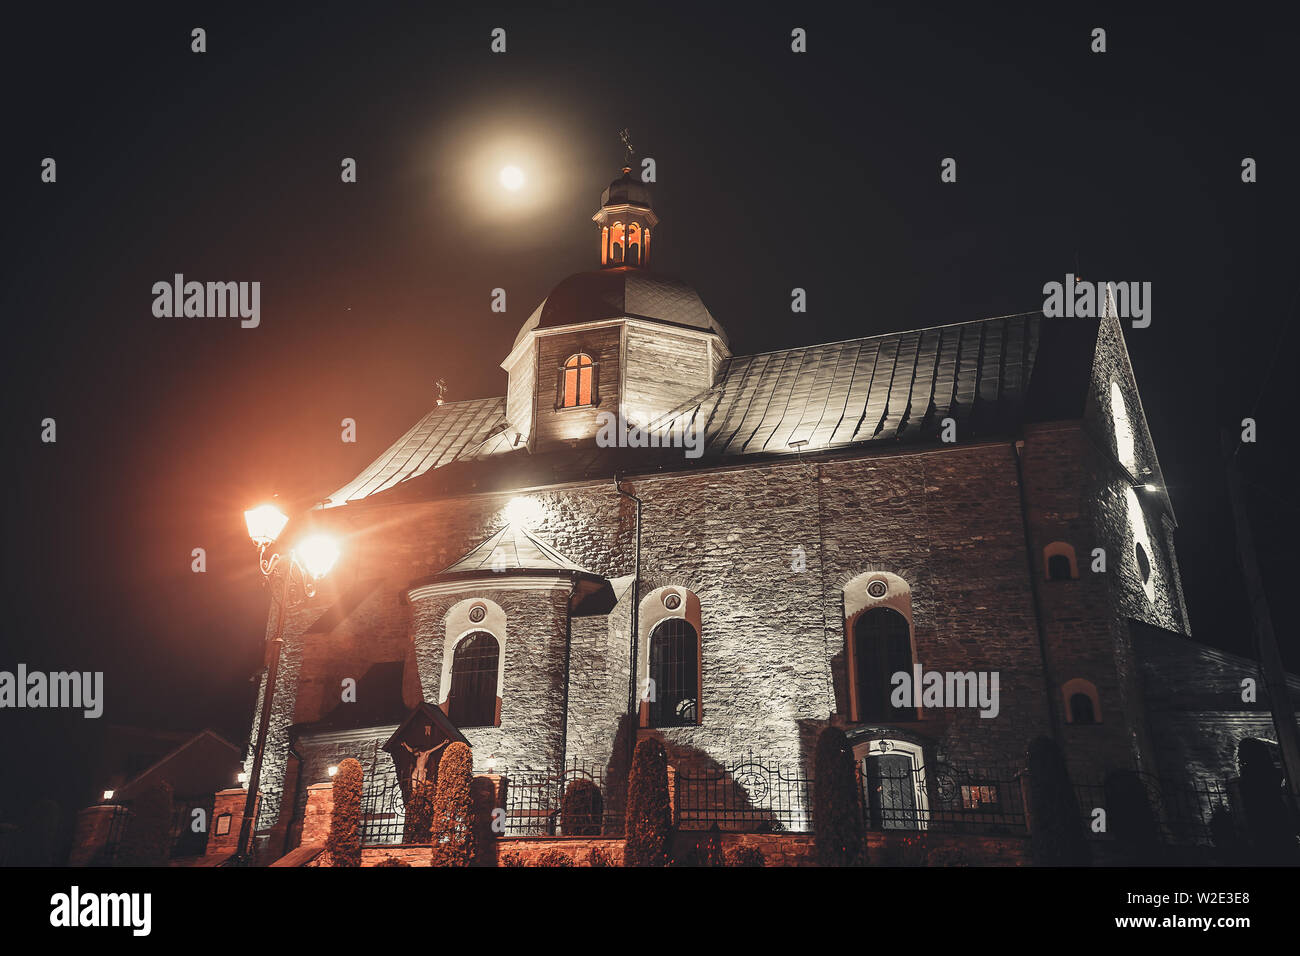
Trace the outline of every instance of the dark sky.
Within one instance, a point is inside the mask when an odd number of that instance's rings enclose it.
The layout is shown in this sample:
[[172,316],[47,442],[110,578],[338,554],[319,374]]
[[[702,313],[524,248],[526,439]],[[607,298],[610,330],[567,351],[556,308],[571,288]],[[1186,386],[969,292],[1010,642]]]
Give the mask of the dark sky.
[[[1237,5],[1141,17],[1092,5],[1011,15],[975,5],[790,5],[784,12],[712,14],[704,5],[504,5],[460,15],[440,6],[317,3],[295,16],[267,7],[25,9],[6,24],[3,287],[8,465],[4,544],[6,610],[0,668],[106,671],[106,722],[219,730],[244,743],[267,603],[240,512],[272,494],[310,502],[349,479],[429,408],[440,376],[453,400],[503,394],[501,362],[526,316],[561,277],[598,264],[594,213],[602,187],[619,172],[621,126],[658,166],[655,267],[693,282],[740,354],[1038,309],[1044,284],[1074,271],[1087,278],[1152,282],[1152,326],[1127,337],[1179,523],[1179,553],[1197,638],[1249,652],[1250,624],[1235,562],[1217,430],[1255,411],[1261,439],[1241,452],[1277,632],[1295,663],[1296,496],[1289,473],[1297,297],[1295,31]],[[0,816],[40,791],[77,803],[99,727],[69,714],[0,712],[5,758],[26,768],[0,781]],[[243,330],[234,319],[154,318],[151,286],[179,272],[193,279],[262,282],[262,326]],[[513,206],[491,184],[507,160],[531,177]],[[791,287],[808,289],[809,314],[791,322]],[[789,52],[791,27],[807,28],[810,52]],[[940,184],[939,161],[957,158],[958,184]],[[1108,29],[1108,53],[1089,53],[1090,30]],[[358,160],[359,183],[340,183],[341,158]],[[1259,183],[1240,182],[1242,157],[1258,159]],[[207,28],[208,53],[189,52],[193,26]],[[488,34],[505,27],[509,52],[493,56]],[[339,441],[341,418],[358,421],[358,443]],[[42,418],[57,419],[58,444],[40,442]],[[508,290],[507,314],[489,311],[492,288]],[[208,573],[190,572],[192,548],[207,548]],[[57,184],[39,181],[43,157],[57,159]]]

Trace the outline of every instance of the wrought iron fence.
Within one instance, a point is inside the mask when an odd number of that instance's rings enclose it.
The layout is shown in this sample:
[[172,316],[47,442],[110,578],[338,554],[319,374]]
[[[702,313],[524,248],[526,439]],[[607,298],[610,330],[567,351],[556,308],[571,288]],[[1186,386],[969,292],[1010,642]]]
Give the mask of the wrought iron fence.
[[[1143,786],[1148,804],[1157,822],[1160,841],[1170,845],[1210,845],[1214,843],[1212,821],[1216,810],[1231,806],[1231,792],[1227,786],[1216,781],[1202,781],[1194,783],[1176,783],[1147,774],[1135,774]],[[1102,809],[1110,810],[1105,784],[1081,783],[1075,785],[1076,796],[1087,834],[1093,840],[1113,839],[1113,830],[1108,819],[1105,829],[1094,827],[1095,810]]]
[[396,774],[385,774],[375,778],[366,780],[362,798],[361,841],[363,845],[386,845],[406,842],[406,811],[403,791]]
[[[607,780],[603,769],[590,763],[574,760],[561,771],[519,771],[506,773],[506,836],[609,835],[622,832],[625,788],[612,778]],[[570,828],[580,832],[571,834],[564,834],[563,806],[565,795],[578,781],[585,781],[596,788],[595,806],[588,797],[577,827],[571,821]]]
[[674,801],[677,825],[682,830],[707,830],[716,824],[722,831],[761,832],[804,832],[811,829],[811,777],[796,766],[785,765],[767,758],[748,756],[723,764],[678,770],[675,776]]
[[863,805],[868,828],[876,830],[927,830],[936,832],[984,834],[1025,832],[1026,821],[1020,775],[1015,768],[978,769],[946,763],[916,767],[884,765],[874,766],[869,763],[862,771]]

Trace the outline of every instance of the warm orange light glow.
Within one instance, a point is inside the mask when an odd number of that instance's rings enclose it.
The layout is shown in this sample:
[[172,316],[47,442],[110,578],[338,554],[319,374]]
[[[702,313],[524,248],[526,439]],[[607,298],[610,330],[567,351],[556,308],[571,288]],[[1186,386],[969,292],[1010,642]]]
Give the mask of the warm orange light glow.
[[278,538],[289,519],[272,504],[264,504],[244,512],[249,537],[258,545],[263,546],[269,544]]
[[295,550],[296,555],[313,578],[319,579],[327,574],[339,557],[339,549],[334,539],[324,534],[317,533],[309,536],[301,541]]
[[569,358],[565,364],[563,402],[562,407],[569,408],[592,404],[592,384],[593,374],[592,359],[588,355],[581,353]]

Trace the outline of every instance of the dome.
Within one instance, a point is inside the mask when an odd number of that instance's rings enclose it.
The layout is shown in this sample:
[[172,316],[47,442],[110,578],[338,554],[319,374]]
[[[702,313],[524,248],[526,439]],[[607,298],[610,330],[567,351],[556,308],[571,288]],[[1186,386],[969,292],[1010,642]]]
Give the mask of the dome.
[[531,331],[626,317],[635,318],[714,333],[727,343],[726,333],[711,315],[694,289],[680,280],[634,268],[623,267],[574,274],[560,282],[543,301],[521,328],[514,343],[516,348]]
[[622,177],[611,182],[609,186],[603,191],[601,198],[601,207],[626,204],[651,208],[652,204],[649,188],[643,183],[632,178],[630,170],[626,170]]

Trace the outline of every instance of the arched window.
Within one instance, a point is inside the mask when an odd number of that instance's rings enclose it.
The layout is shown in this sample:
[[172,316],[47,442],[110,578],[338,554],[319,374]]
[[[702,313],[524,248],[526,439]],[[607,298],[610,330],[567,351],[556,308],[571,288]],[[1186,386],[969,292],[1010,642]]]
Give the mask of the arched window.
[[596,366],[591,357],[584,353],[578,353],[567,359],[560,371],[560,396],[559,407],[566,408],[594,405],[597,400],[597,394],[595,374]]
[[892,675],[900,671],[912,675],[913,665],[909,622],[902,614],[890,607],[878,606],[862,612],[854,622],[853,631],[857,709],[857,720],[867,722],[911,721],[915,719],[915,708],[897,708],[891,705]]
[[1071,723],[1078,724],[1095,724],[1096,720],[1092,700],[1087,694],[1080,692],[1072,695],[1069,702],[1070,707]]
[[612,226],[610,234],[610,254],[609,258],[611,262],[622,263],[624,258],[624,228],[622,222],[615,222]]
[[465,636],[456,646],[452,660],[448,706],[448,717],[459,727],[493,726],[496,722],[498,664],[500,649],[496,638],[490,633],[479,631]]
[[1124,394],[1117,381],[1112,381],[1110,387],[1112,421],[1115,435],[1117,456],[1126,469],[1135,474],[1137,466],[1136,457],[1135,437],[1127,411]]
[[1066,707],[1066,721],[1071,724],[1086,725],[1101,723],[1101,713],[1098,693],[1095,686],[1089,681],[1079,678],[1074,678],[1062,685],[1062,693]]
[[679,617],[669,617],[660,622],[651,633],[649,653],[649,675],[653,683],[649,708],[649,725],[656,727],[692,725],[698,723],[698,700],[700,676],[698,662],[698,634],[689,622]]
[[1045,569],[1047,580],[1054,581],[1069,580],[1078,577],[1075,552],[1073,547],[1067,543],[1058,541],[1050,544],[1044,548]]
[[635,223],[631,223],[628,227],[627,234],[627,247],[626,264],[635,266],[640,264],[641,236],[641,230],[639,225]]

